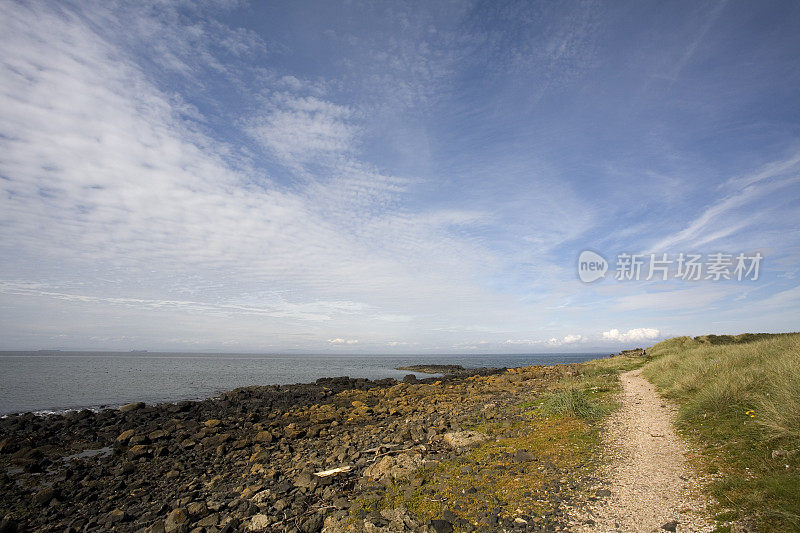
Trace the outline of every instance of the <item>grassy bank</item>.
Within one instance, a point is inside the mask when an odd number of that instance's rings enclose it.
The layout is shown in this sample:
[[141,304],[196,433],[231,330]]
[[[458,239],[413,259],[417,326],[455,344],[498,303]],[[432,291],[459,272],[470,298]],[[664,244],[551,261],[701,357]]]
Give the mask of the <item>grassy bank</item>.
[[678,337],[660,343],[647,350],[651,359],[644,368],[644,375],[665,395],[680,404],[679,423],[681,431],[701,447],[700,467],[716,475],[710,489],[722,507],[732,510],[719,518],[732,519],[755,518],[761,531],[800,530],[800,334],[764,335],[745,334],[737,336]]

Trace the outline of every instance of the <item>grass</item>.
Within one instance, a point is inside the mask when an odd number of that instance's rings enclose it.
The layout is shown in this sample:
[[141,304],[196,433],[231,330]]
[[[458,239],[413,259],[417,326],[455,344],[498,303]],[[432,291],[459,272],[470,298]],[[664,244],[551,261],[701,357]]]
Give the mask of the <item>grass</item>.
[[605,411],[597,402],[592,399],[590,393],[586,390],[574,388],[564,390],[552,393],[546,397],[541,405],[541,411],[543,415],[558,416],[572,416],[577,418],[592,419],[600,417]]
[[652,359],[644,368],[644,375],[666,396],[677,401],[680,406],[679,423],[682,431],[702,447],[702,467],[711,473],[718,473],[710,488],[717,500],[737,517],[757,517],[762,531],[800,530],[800,334],[746,334],[734,336],[681,337],[667,340],[647,350]]

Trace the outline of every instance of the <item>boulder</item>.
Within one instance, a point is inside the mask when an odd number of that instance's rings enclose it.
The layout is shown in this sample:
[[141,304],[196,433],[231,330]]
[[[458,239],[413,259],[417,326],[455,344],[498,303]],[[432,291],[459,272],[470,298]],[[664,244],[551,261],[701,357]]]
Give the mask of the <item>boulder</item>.
[[395,456],[387,456],[375,463],[371,465],[364,470],[364,475],[371,479],[387,484],[399,479],[406,479],[423,466],[423,460],[420,454],[414,453],[405,453]]
[[163,520],[159,520],[150,525],[146,530],[145,528],[145,533],[165,533],[165,523]]
[[248,531],[264,531],[269,527],[270,523],[270,518],[263,514],[256,514],[250,519],[245,528]]
[[140,444],[138,444],[131,447],[127,452],[134,458],[144,457],[152,455],[152,450],[147,446]]
[[219,434],[210,436],[203,439],[203,445],[210,448],[218,446],[230,441],[234,438],[228,433],[221,433]]
[[206,502],[193,502],[188,504],[186,508],[189,515],[195,519],[198,519],[207,515],[208,513],[208,508]]
[[256,434],[255,439],[256,442],[267,443],[271,443],[273,440],[273,436],[271,432],[264,430],[265,431],[260,431]]
[[215,527],[219,522],[219,516],[217,513],[213,513],[203,518],[197,522],[197,526],[207,528]]
[[16,533],[19,531],[17,522],[13,520],[10,516],[7,516],[0,521],[0,533]]
[[317,486],[318,478],[310,472],[306,471],[299,474],[294,480],[294,486],[301,488],[313,489]]
[[4,439],[0,440],[0,454],[6,454],[15,452],[18,448],[17,444],[9,438]]
[[445,443],[454,449],[459,449],[479,444],[489,439],[488,436],[482,433],[471,431],[457,431],[453,432],[445,433],[443,438]]
[[269,502],[272,496],[270,489],[265,489],[253,495],[252,500],[254,503],[259,504]]
[[125,404],[118,409],[122,412],[128,412],[144,408],[146,403],[142,402],[132,402],[134,403]]
[[114,509],[108,513],[107,518],[107,522],[111,524],[117,524],[125,521],[129,518],[127,514],[124,510],[120,509]]
[[36,493],[33,497],[33,500],[36,505],[42,507],[46,505],[55,497],[55,493],[54,489],[50,488],[44,488]]
[[185,508],[178,508],[171,511],[164,523],[164,527],[165,533],[173,533],[185,529],[189,522],[189,514]]
[[152,441],[155,441],[169,436],[169,432],[168,432],[164,430],[155,430],[148,434],[148,438]]
[[124,444],[125,443],[131,438],[135,435],[135,431],[133,429],[129,429],[124,431],[116,438],[116,442],[122,443]]
[[441,519],[434,519],[429,521],[428,525],[430,530],[435,533],[453,533],[454,529],[452,524],[449,521]]

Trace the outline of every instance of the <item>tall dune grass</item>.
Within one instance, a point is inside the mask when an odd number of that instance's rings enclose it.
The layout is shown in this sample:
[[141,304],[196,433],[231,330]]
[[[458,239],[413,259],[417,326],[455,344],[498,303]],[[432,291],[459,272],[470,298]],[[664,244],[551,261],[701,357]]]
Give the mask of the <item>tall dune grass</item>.
[[717,499],[747,514],[760,516],[763,530],[800,530],[800,334],[745,334],[734,336],[681,337],[667,340],[648,349],[648,355],[654,358],[643,368],[644,375],[664,394],[680,403],[679,423],[705,446],[706,458],[724,474],[713,486]]
[[726,343],[708,341],[708,336],[693,339],[686,337],[667,340],[652,347],[649,352],[655,359],[644,368],[644,375],[667,395],[681,401],[683,408],[681,414],[686,419],[698,414],[727,416],[754,410],[754,422],[766,428],[765,436],[772,438],[800,439],[800,334],[792,334],[765,336],[756,337],[752,335],[727,336],[730,340]]

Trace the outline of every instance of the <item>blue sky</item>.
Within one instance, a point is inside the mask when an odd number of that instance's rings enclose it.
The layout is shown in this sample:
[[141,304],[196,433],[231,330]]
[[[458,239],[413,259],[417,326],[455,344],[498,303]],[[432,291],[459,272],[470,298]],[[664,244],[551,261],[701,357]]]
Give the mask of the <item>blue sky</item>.
[[[1,2],[0,7],[0,349],[114,349],[403,353],[589,351],[644,345],[675,335],[798,330],[800,300],[800,5],[795,2],[233,2]],[[620,254],[762,254],[758,280],[615,280],[615,257]],[[588,248],[610,262],[606,277],[590,284],[578,280],[577,257]]]

